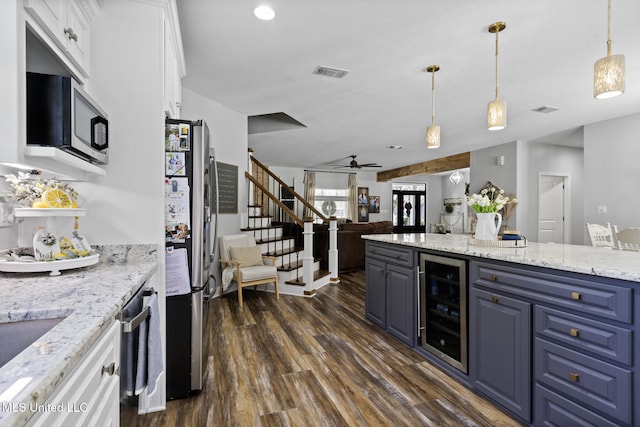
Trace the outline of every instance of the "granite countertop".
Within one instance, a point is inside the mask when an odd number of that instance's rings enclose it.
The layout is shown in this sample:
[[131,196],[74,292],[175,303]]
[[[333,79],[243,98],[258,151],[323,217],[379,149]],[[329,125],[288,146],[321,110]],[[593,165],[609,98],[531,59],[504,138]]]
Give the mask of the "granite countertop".
[[51,277],[48,273],[0,273],[0,323],[23,320],[67,317],[17,356],[0,368],[0,426],[22,426],[32,414],[32,408],[37,408],[101,335],[112,323],[120,309],[153,274],[157,267],[158,248],[153,245],[112,245],[95,247],[101,255],[99,263],[93,266],[63,271],[60,276]]
[[640,252],[626,251],[604,248],[597,248],[589,246],[528,242],[525,248],[502,248],[479,246],[470,243],[470,236],[466,235],[438,234],[428,234],[387,234],[365,235],[361,237],[368,240],[459,254],[476,257],[510,262],[617,279],[640,282]]

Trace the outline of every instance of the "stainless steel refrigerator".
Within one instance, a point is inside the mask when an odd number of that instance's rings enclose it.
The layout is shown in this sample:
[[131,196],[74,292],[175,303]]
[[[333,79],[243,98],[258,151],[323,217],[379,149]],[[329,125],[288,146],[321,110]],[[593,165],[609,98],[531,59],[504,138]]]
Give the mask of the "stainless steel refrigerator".
[[207,303],[210,290],[216,286],[211,262],[215,257],[217,226],[217,213],[210,210],[217,207],[217,174],[214,150],[210,145],[208,125],[203,121],[195,121],[167,119],[165,125],[165,222],[167,295],[166,299],[167,399],[185,398],[203,389],[204,364],[206,360],[205,326],[207,319]]

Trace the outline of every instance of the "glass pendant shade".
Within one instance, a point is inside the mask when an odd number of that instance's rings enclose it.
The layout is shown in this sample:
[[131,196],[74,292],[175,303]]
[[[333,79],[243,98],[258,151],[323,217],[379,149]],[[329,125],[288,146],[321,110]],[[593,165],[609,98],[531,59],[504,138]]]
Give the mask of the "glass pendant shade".
[[506,127],[507,113],[507,106],[505,101],[497,99],[488,103],[488,113],[487,111],[488,129],[491,130],[501,130]]
[[431,91],[432,111],[432,124],[427,128],[427,132],[426,143],[428,149],[434,149],[440,147],[440,126],[435,124],[435,73],[440,69],[439,65],[431,65],[425,70],[431,73],[432,83]]
[[625,90],[625,59],[624,55],[609,55],[596,61],[594,68],[594,97],[598,99],[603,99],[610,98],[621,95]]
[[496,22],[489,26],[488,31],[495,34],[495,85],[495,100],[488,103],[487,116],[487,122],[488,130],[492,131],[497,130],[501,130],[506,127],[507,115],[507,106],[505,101],[499,100],[499,73],[498,60],[499,52],[498,47],[499,45],[498,34],[506,28],[506,23],[502,22]]
[[449,181],[455,185],[458,185],[464,178],[462,174],[457,170],[449,176]]
[[432,125],[427,128],[427,139],[426,137],[427,148],[440,148],[440,126],[436,125]]

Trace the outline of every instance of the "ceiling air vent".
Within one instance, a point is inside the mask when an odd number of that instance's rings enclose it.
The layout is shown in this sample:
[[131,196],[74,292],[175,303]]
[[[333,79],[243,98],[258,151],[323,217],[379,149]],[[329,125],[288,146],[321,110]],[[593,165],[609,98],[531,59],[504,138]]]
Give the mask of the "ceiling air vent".
[[549,106],[542,106],[537,108],[532,110],[532,111],[542,113],[550,113],[558,110],[560,109],[555,107]]
[[349,70],[345,70],[336,68],[322,66],[318,66],[314,69],[313,74],[315,74],[335,78],[344,78],[349,72]]

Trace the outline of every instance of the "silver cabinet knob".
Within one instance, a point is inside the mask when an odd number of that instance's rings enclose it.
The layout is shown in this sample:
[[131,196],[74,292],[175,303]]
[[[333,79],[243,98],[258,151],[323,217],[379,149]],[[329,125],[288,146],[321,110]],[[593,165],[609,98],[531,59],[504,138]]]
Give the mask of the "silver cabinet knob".
[[64,29],[64,33],[67,35],[68,39],[72,40],[76,42],[78,41],[78,37],[77,34],[74,33],[72,28],[70,27],[68,27]]

